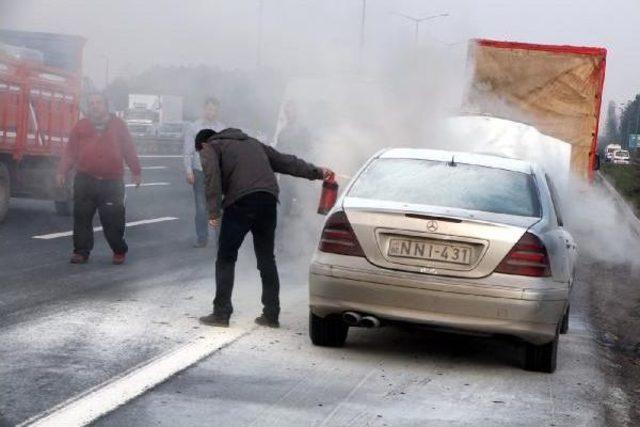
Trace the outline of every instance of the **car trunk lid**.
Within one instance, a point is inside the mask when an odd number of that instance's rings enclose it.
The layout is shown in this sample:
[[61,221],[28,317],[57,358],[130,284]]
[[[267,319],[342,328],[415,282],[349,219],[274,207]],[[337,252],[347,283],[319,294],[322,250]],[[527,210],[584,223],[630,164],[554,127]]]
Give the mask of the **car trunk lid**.
[[479,278],[491,274],[509,251],[529,228],[538,222],[541,218],[501,214],[470,210],[347,197],[343,202],[343,208],[369,262],[383,268],[456,277]]

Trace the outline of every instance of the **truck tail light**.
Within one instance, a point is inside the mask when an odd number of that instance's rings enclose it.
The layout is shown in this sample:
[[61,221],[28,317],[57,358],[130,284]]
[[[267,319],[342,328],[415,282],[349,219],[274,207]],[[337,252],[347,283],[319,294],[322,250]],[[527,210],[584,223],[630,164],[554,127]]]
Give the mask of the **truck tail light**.
[[365,257],[364,253],[348,220],[346,214],[342,211],[337,211],[328,218],[322,232],[319,247],[319,251],[323,252],[343,255]]
[[538,277],[546,277],[551,276],[551,270],[547,251],[541,240],[536,235],[526,232],[497,267],[496,272],[508,274]]

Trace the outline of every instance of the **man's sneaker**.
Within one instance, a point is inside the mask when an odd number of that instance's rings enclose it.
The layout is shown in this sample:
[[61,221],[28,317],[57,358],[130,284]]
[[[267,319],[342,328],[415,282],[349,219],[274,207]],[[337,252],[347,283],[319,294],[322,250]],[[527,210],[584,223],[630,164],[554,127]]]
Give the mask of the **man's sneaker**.
[[112,262],[114,265],[120,265],[124,263],[125,261],[125,254],[118,254],[114,253],[113,255]]
[[268,317],[263,314],[261,315],[255,319],[255,323],[259,325],[274,328],[279,328],[280,326],[279,322],[277,319],[273,319]]
[[77,253],[73,253],[70,259],[70,263],[75,264],[83,264],[88,262],[89,257],[85,255]]
[[193,244],[194,249],[195,248],[203,248],[207,247],[207,241],[202,241],[201,243],[200,241]]
[[218,315],[214,313],[204,316],[199,318],[200,323],[210,326],[225,327],[229,327],[229,316]]

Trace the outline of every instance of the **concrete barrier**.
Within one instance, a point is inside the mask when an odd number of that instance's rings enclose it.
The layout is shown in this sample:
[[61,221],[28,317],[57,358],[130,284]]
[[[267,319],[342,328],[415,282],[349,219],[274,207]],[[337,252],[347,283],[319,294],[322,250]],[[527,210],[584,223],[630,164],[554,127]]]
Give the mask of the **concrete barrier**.
[[640,220],[636,215],[633,208],[615,188],[605,175],[598,171],[596,177],[596,181],[601,183],[606,190],[610,193],[620,210],[623,214],[631,229],[640,238]]

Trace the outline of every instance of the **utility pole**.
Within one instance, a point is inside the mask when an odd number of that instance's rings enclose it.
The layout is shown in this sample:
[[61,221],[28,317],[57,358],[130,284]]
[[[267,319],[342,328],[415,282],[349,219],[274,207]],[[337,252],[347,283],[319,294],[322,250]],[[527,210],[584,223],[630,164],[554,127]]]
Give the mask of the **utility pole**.
[[423,17],[421,18],[401,13],[393,13],[393,14],[404,18],[408,20],[413,22],[415,27],[414,34],[415,44],[417,48],[419,44],[419,34],[420,24],[427,21],[441,17],[446,17],[450,14],[445,13],[434,15]]

